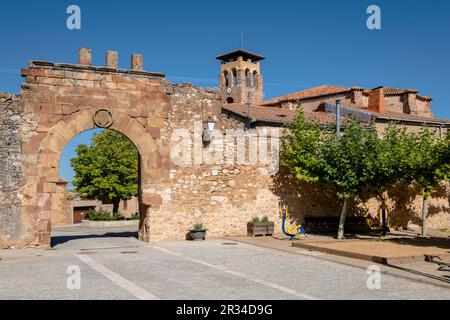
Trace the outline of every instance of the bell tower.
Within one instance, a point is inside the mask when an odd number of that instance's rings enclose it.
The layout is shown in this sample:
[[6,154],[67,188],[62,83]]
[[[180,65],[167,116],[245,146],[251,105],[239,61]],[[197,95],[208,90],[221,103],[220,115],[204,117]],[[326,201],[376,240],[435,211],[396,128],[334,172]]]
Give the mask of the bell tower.
[[221,63],[221,72],[219,78],[221,99],[223,103],[256,104],[263,102],[263,78],[260,72],[260,61],[265,59],[265,57],[240,49],[218,56],[217,58]]

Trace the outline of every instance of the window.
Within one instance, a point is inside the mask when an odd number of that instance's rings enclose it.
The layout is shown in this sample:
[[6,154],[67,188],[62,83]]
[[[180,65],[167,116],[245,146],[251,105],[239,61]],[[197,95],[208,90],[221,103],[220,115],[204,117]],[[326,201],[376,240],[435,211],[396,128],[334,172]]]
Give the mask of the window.
[[227,87],[229,87],[230,83],[229,75],[227,71],[224,71],[225,85]]
[[250,74],[250,70],[248,69],[246,69],[245,72],[245,85],[246,87],[250,87],[252,86]]
[[255,71],[253,71],[252,78],[252,83],[255,88],[257,85],[257,77],[258,73],[255,69]]

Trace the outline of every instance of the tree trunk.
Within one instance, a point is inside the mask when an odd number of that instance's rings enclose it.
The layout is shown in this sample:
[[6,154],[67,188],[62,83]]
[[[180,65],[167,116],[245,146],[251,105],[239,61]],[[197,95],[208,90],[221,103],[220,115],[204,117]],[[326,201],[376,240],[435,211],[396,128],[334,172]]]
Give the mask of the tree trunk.
[[344,239],[344,229],[347,212],[347,199],[344,199],[343,207],[342,210],[340,218],[338,233],[338,239]]
[[122,199],[114,199],[113,202],[113,215],[116,216],[117,216],[119,210],[120,200]]
[[422,237],[426,237],[427,235],[427,225],[426,227],[427,219],[428,201],[428,193],[425,193],[423,197],[422,212],[422,228],[421,235]]

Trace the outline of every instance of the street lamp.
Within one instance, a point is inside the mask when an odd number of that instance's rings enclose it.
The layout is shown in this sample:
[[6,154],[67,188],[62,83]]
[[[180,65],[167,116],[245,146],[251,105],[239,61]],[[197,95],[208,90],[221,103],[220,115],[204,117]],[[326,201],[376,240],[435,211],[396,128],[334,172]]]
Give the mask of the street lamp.
[[216,122],[209,116],[206,122],[205,128],[206,127],[205,131],[203,133],[202,139],[205,145],[209,144],[211,141],[211,135],[215,127]]

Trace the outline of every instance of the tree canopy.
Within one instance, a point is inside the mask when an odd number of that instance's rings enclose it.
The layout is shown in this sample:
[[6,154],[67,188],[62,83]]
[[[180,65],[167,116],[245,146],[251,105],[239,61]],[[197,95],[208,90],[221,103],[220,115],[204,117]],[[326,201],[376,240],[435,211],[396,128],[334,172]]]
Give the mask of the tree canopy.
[[439,185],[442,180],[448,180],[450,175],[450,138],[440,139],[430,130],[425,128],[418,134],[408,132],[405,128],[393,123],[388,126],[381,138],[378,134],[374,123],[367,125],[355,120],[346,120],[344,132],[338,137],[331,129],[322,127],[316,122],[306,122],[301,108],[294,122],[287,126],[287,132],[282,142],[281,165],[289,169],[298,180],[332,187],[343,202],[338,238],[343,238],[345,218],[347,214],[348,199],[357,203],[361,202],[363,194],[367,191],[373,192],[384,201],[385,191],[396,184],[408,185],[414,183],[418,185],[424,196],[423,229],[425,228],[428,193]]
[[138,151],[132,142],[122,134],[118,132],[110,130],[106,130],[95,136],[92,140],[91,145],[79,145],[76,150],[77,156],[71,159],[71,164],[75,172],[74,182],[75,190],[85,195],[90,198],[103,200],[112,201],[114,205],[114,213],[117,213],[119,203],[121,199],[129,199],[138,195]]

